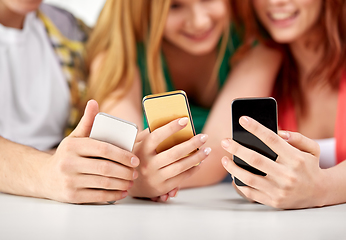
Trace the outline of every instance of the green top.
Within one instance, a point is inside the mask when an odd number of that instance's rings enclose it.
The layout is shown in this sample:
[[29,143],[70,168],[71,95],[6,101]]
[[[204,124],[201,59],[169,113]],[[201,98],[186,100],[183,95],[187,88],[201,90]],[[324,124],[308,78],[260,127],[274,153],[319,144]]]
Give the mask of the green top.
[[[231,28],[230,39],[223,58],[219,71],[218,80],[219,78],[219,92],[223,86],[227,79],[229,73],[231,69],[230,66],[230,59],[240,45],[239,36],[235,32],[234,28]],[[138,64],[142,81],[142,89],[143,97],[147,95],[152,94],[151,91],[147,73],[145,48],[143,43],[137,43]],[[194,124],[195,129],[197,134],[201,133],[210,111],[210,108],[205,108],[192,103],[190,103],[190,108]],[[167,87],[167,91],[172,91],[176,90],[171,80],[169,71],[164,57],[162,53],[162,66]],[[145,117],[143,117],[144,129],[148,127]]]

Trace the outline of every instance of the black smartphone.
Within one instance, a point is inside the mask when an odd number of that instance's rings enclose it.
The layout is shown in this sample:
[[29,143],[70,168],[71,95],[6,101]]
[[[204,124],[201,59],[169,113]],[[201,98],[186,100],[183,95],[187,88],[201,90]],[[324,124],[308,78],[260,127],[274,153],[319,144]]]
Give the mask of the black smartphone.
[[[239,123],[239,118],[243,116],[247,116],[254,119],[264,126],[276,133],[277,133],[278,129],[277,122],[277,104],[275,99],[271,97],[266,98],[241,98],[233,100],[231,107],[232,119],[232,135],[233,139],[240,144],[261,154],[275,161],[278,155],[273,151],[258,138],[254,135],[243,128]],[[265,176],[265,173],[249,165],[237,156],[233,156],[233,161],[239,166],[255,174]],[[234,178],[235,184],[238,186],[247,186],[242,182],[238,178]]]

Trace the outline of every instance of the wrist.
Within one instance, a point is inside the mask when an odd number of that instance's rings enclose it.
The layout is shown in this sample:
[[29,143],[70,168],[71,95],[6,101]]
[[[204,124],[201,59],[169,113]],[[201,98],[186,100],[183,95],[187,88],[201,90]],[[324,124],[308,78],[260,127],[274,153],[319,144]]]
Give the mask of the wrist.
[[43,198],[47,198],[51,199],[51,197],[49,197],[49,189],[50,187],[48,183],[49,183],[49,176],[51,176],[51,174],[49,171],[49,164],[51,161],[51,155],[43,152],[38,153],[41,154],[34,160],[35,162],[35,166],[33,172],[34,176],[33,177],[31,192],[33,193],[34,197]]
[[330,205],[331,193],[332,178],[329,173],[328,169],[320,169],[321,174],[319,174],[316,185],[318,186],[316,189],[316,193],[314,197],[315,201],[316,199],[315,206],[320,207],[327,206],[325,205]]

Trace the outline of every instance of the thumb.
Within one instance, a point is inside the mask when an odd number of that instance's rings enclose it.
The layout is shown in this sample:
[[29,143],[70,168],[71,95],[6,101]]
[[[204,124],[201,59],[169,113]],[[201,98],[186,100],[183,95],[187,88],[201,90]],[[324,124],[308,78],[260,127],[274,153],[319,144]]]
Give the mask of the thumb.
[[303,152],[310,153],[315,156],[319,157],[320,155],[320,148],[319,144],[315,141],[306,137],[298,132],[280,131],[279,130],[278,135],[282,138],[292,146],[298,149]]
[[78,125],[70,135],[72,137],[89,137],[93,123],[95,117],[99,111],[98,103],[94,100],[89,100],[86,106],[83,117],[81,119]]

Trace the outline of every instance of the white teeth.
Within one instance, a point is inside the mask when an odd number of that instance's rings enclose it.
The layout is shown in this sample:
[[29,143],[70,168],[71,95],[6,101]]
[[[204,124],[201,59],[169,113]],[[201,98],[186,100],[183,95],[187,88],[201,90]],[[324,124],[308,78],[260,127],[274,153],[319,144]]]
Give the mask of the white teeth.
[[295,14],[293,13],[272,13],[270,14],[272,19],[277,20],[284,20],[289,18]]

